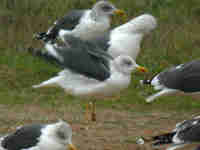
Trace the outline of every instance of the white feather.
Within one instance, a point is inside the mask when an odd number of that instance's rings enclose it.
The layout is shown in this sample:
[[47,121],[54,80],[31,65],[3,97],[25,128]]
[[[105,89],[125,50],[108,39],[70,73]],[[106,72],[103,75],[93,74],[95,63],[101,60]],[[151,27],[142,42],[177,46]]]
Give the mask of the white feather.
[[178,90],[165,88],[164,89],[155,94],[152,95],[146,98],[146,102],[148,103],[152,102],[157,98],[161,96],[165,96],[174,94],[178,92]]
[[45,49],[46,49],[48,53],[56,58],[61,62],[63,62],[63,60],[62,56],[59,55],[54,48],[54,46],[58,46],[56,45],[57,44],[53,45],[49,43],[46,43],[45,45]]
[[159,75],[159,74],[153,78],[151,82],[151,84],[154,88],[156,90],[161,90],[167,87],[163,86],[165,85],[160,84],[159,77],[158,79]]
[[108,17],[104,17],[100,20],[102,21],[95,21],[95,20],[91,18],[91,10],[87,10],[84,15],[81,19],[80,22],[72,31],[68,30],[63,30],[58,34],[60,35],[62,40],[64,41],[64,37],[70,34],[71,35],[81,38],[83,40],[92,40],[92,39],[100,36],[104,34],[110,27],[110,21]]
[[131,57],[132,57],[135,61],[139,53],[140,49],[141,42],[145,34],[149,33],[152,30],[156,28],[157,24],[156,20],[153,16],[148,14],[143,14],[145,15],[142,15],[133,19],[127,23],[124,24],[118,27],[117,27],[111,31],[110,40],[109,44],[110,44],[108,51],[113,57],[116,57],[120,55],[127,55]]

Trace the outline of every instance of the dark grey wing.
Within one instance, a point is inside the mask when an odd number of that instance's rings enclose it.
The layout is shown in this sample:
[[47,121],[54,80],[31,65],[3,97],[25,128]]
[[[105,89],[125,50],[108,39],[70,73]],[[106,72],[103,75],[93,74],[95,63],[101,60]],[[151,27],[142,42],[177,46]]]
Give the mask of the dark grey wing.
[[183,123],[184,127],[182,128],[178,131],[177,132],[177,136],[181,141],[190,142],[199,142],[200,140],[200,120],[198,119],[191,119],[193,120],[189,120]]
[[160,73],[158,77],[160,81],[160,83],[164,85],[169,88],[181,90],[185,92],[195,92],[200,90],[200,62],[199,60],[195,60],[181,65],[179,66],[181,67],[173,67],[167,70]]
[[187,93],[188,91],[188,93],[191,92],[199,92],[200,90],[200,73],[196,73],[198,74],[193,74],[189,75],[184,78],[183,77],[182,85],[181,83],[179,89]]
[[110,77],[110,69],[109,62],[112,57],[94,44],[90,42],[81,40],[72,36],[68,38],[67,43],[69,44],[70,48],[65,48],[67,47],[58,48],[60,47],[55,48],[59,55],[63,57],[63,66],[73,71],[94,79],[101,81],[103,81]]
[[84,51],[88,51],[87,52],[92,54],[94,55],[98,55],[98,57],[106,57],[112,59],[114,58],[104,50],[103,47],[102,48],[99,44],[92,42],[94,41],[89,41],[81,40],[80,38],[69,35],[65,37],[66,44],[65,42],[64,44],[68,47],[82,49],[84,49]]
[[56,25],[53,27],[61,29],[73,30],[80,22],[81,18],[85,13],[88,10],[73,10],[69,12],[68,12],[65,16],[58,20],[54,23]]
[[200,60],[195,60],[190,62],[186,64],[185,65],[183,71],[184,76],[181,83],[179,88],[183,91],[186,92],[196,92],[200,91]]
[[195,122],[199,122],[200,120],[199,116],[198,118],[194,118],[189,120],[185,120],[179,123],[177,123],[175,131],[179,131],[184,130],[187,128],[190,128]]
[[152,137],[153,145],[154,146],[155,146],[166,144],[170,144],[174,142],[172,140],[173,138],[176,133],[177,132],[170,132],[168,133],[167,133],[155,136]]
[[9,135],[4,138],[1,144],[2,147],[8,150],[19,150],[29,148],[36,145],[41,134],[41,130],[44,126],[39,124],[36,124],[32,125],[24,126],[20,128],[13,133]]
[[110,40],[110,30],[109,32],[105,32],[102,36],[97,37],[94,39],[90,41],[95,44],[105,51],[109,51],[108,50],[110,46],[110,42],[109,44]]
[[181,78],[180,78],[182,74],[181,75],[182,69],[180,68],[181,69],[177,69],[177,67],[172,67],[168,69],[167,69],[164,71],[160,73],[159,72],[158,78],[160,83],[166,86],[167,88],[178,89],[179,85],[181,82]]
[[63,29],[68,30],[73,30],[80,22],[81,17],[84,15],[87,10],[73,10],[69,12],[68,12],[65,16],[61,18],[56,21],[55,22],[53,26],[51,27],[50,28],[47,33],[43,32],[36,35],[36,37],[37,39],[42,40],[40,39],[47,41],[51,40],[55,40],[57,38],[59,31],[59,30]]

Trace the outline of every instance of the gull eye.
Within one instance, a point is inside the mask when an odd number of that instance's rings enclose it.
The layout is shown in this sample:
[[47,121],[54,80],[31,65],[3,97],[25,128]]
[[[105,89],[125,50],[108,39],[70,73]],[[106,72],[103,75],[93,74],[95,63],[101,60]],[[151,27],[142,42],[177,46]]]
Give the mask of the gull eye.
[[58,137],[61,139],[65,140],[67,138],[65,134],[62,132],[57,132]]
[[108,12],[112,10],[113,8],[112,7],[108,5],[104,5],[102,8],[102,9],[104,12]]
[[130,66],[132,65],[132,61],[130,60],[125,59],[124,62],[125,65]]

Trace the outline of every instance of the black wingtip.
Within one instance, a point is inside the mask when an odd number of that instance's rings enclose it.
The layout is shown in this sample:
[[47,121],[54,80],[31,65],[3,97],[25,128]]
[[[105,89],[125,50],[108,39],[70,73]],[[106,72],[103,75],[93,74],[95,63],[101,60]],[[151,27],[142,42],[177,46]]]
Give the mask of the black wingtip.
[[147,84],[151,84],[151,80],[147,79],[143,80],[140,80],[140,84],[143,85]]
[[169,144],[173,142],[172,140],[174,136],[176,133],[177,132],[170,132],[172,133],[168,133],[157,136],[152,137],[153,141],[155,141],[153,144],[153,146],[157,146],[165,144]]
[[40,40],[44,42],[45,43],[50,42],[48,43],[54,44],[55,43],[57,39],[55,38],[53,38],[50,36],[45,32],[40,32],[42,33],[38,33],[34,34],[33,38],[37,40]]
[[37,40],[44,40],[47,36],[46,32],[40,32],[42,33],[38,33],[34,34],[33,38]]

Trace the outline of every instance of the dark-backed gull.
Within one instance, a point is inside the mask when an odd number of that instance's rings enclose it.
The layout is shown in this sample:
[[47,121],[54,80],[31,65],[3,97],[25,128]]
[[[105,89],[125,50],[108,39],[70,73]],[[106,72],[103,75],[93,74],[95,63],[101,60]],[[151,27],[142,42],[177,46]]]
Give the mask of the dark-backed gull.
[[92,8],[93,9],[81,10],[73,10],[68,13],[63,17],[62,18],[57,20],[51,28],[46,32],[36,34],[36,38],[38,39],[49,40],[54,40],[58,36],[63,40],[66,35],[73,35],[73,36],[81,38],[83,40],[90,40],[96,37],[101,35],[105,32],[110,28],[111,20],[111,15],[117,14],[123,16],[125,13],[121,10],[117,9],[113,4],[108,1],[104,0],[101,0],[96,3]]
[[154,88],[156,90],[160,90],[159,92],[153,95],[148,97],[146,100],[147,102],[151,102],[158,97],[166,95],[176,94],[193,95],[198,95],[200,91],[200,60],[193,60],[193,61],[173,67],[170,68],[156,75],[156,76],[149,80],[144,80],[140,82],[143,84],[151,84]]
[[72,130],[70,126],[70,125],[63,121],[58,121],[60,122],[49,124],[35,124],[27,125],[17,128],[15,132],[11,133],[0,138],[0,144],[1,142],[0,149],[3,150],[66,150],[66,148],[69,150],[76,150],[75,146],[72,143]]
[[[60,46],[47,42],[46,47],[47,51],[51,51],[51,53],[61,61],[64,66],[64,70],[60,72],[57,76],[53,77],[46,81],[45,81],[38,85],[34,85],[33,87],[36,88],[48,86],[54,86],[52,85],[58,86],[64,89],[67,93],[71,93],[72,95],[84,97],[84,96],[88,97],[104,97],[111,96],[116,93],[123,89],[127,88],[130,82],[131,78],[131,72],[136,69],[140,71],[145,72],[145,68],[138,65],[135,62],[130,56],[123,55],[119,56],[113,60],[111,56],[98,47],[97,47],[89,42],[81,40],[78,38],[68,36],[68,41],[69,45],[58,47]],[[71,45],[69,43],[77,43]]]
[[[183,147],[184,146],[188,144],[190,144],[194,142],[200,142],[200,116],[198,116],[190,120],[186,120],[182,122],[176,124],[176,128],[171,132],[163,134],[156,136],[154,136],[146,141],[153,142],[153,146],[158,146],[166,144],[173,144],[166,150],[172,150]],[[146,139],[140,138],[138,143],[144,144]]]

